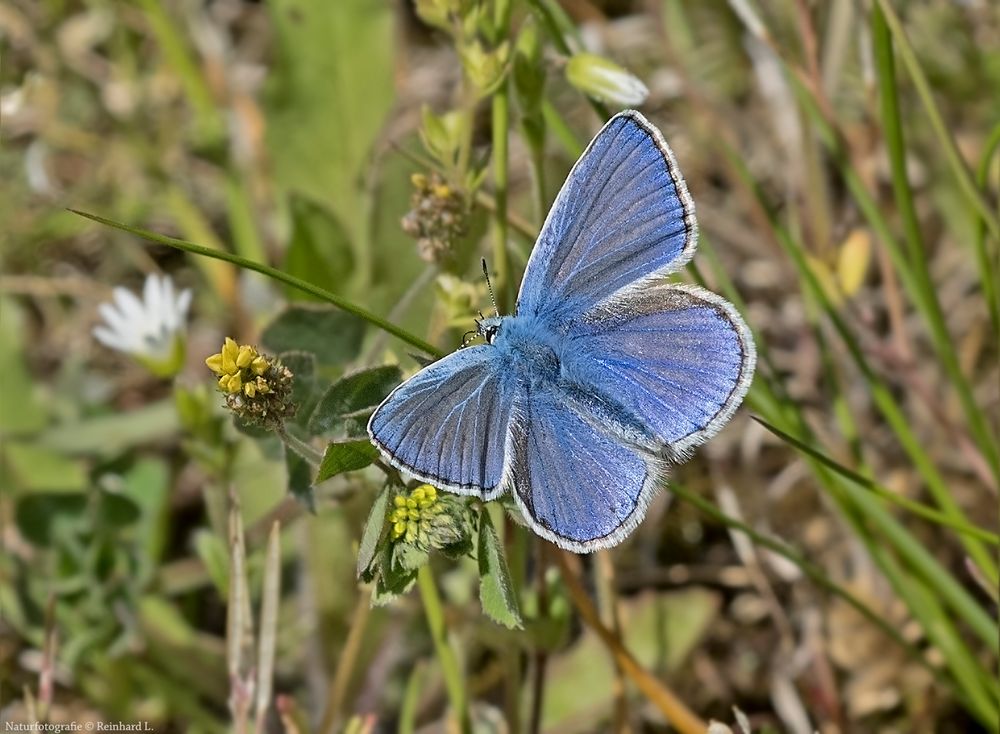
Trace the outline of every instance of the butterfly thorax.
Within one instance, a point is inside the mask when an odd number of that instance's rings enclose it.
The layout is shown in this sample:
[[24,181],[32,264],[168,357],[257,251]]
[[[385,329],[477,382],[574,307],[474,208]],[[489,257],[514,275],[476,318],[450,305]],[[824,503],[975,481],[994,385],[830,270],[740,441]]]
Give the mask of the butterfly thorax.
[[491,319],[485,320],[480,328],[481,334],[484,328],[495,329],[486,340],[498,349],[498,358],[504,359],[512,368],[529,377],[535,382],[556,382],[559,378],[561,366],[561,344],[557,335],[534,317],[530,316],[515,315],[495,318],[495,324],[487,324]]

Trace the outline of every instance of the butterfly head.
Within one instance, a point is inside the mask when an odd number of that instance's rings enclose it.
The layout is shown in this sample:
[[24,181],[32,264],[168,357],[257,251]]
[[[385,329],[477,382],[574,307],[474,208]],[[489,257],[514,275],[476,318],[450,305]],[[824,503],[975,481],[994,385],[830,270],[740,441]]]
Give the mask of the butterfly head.
[[500,331],[503,317],[497,316],[485,318],[476,321],[478,334],[482,337],[487,344],[493,344],[493,343]]

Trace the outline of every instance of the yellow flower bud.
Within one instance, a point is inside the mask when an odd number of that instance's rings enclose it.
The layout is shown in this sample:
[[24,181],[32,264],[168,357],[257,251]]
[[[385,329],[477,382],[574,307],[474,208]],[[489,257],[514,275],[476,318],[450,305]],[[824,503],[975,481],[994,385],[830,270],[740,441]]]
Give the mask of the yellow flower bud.
[[251,370],[257,375],[262,375],[268,370],[268,362],[263,356],[257,356],[250,364]]
[[239,351],[235,361],[237,366],[242,369],[250,365],[252,361],[256,358],[256,351],[250,346],[244,345],[239,347]]
[[220,352],[211,356],[205,360],[206,365],[214,372],[219,375],[223,374],[222,363],[224,358]]
[[239,345],[231,338],[227,336],[222,352],[222,368],[225,373],[232,374],[237,371],[236,360],[239,354]]
[[252,398],[257,394],[256,383],[250,382],[243,385],[243,390],[248,398]]
[[227,392],[232,393],[239,393],[242,387],[242,378],[240,372],[235,372],[237,373],[230,376],[226,388]]

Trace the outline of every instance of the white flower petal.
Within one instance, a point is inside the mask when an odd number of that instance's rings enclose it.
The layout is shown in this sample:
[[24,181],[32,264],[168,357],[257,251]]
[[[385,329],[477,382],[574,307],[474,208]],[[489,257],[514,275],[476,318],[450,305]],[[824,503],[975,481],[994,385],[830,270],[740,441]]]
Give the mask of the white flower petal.
[[146,279],[143,290],[143,302],[147,318],[153,320],[157,320],[162,308],[163,300],[163,291],[160,279],[156,274],[149,274]]
[[134,326],[143,323],[146,319],[146,312],[143,303],[130,291],[122,287],[116,287],[113,292],[115,300],[120,310],[128,322]]
[[132,345],[124,340],[120,333],[112,331],[104,326],[97,326],[92,331],[93,336],[104,345],[114,350],[125,352],[132,352]]
[[163,280],[163,299],[161,307],[161,315],[162,323],[171,331],[176,331],[180,325],[180,321],[177,317],[175,306],[175,294],[172,279],[166,276]]
[[175,312],[179,318],[179,322],[185,319],[191,303],[193,294],[191,289],[184,289],[178,296],[176,300],[176,307]]
[[126,333],[130,330],[129,323],[119,310],[109,303],[101,303],[98,307],[98,311],[104,321],[111,329],[120,334]]

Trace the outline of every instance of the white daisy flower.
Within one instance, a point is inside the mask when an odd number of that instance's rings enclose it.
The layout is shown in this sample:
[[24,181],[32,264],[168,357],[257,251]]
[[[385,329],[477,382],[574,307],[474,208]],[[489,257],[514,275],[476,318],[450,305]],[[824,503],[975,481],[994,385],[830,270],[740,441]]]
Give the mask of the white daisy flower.
[[152,274],[146,279],[141,300],[132,292],[122,287],[116,287],[113,292],[113,303],[103,303],[97,308],[104,322],[93,329],[93,336],[105,346],[130,355],[158,376],[171,376],[177,373],[183,364],[185,351],[184,326],[192,295],[188,288],[176,294],[171,277]]

